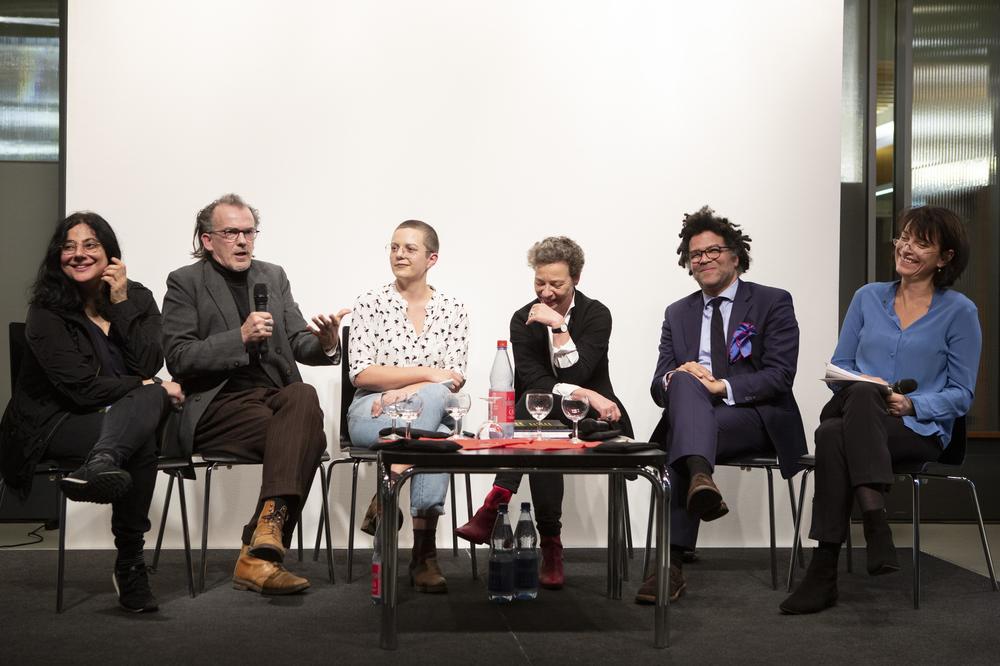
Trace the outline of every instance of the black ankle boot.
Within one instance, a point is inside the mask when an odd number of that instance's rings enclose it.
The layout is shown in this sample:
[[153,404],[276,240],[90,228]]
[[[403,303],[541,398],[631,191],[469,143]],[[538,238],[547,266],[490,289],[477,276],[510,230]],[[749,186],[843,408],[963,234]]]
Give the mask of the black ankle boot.
[[867,570],[870,575],[880,575],[894,572],[900,569],[890,527],[887,521],[885,508],[862,512],[864,533],[866,541]]
[[838,599],[837,580],[837,562],[839,551],[827,548],[816,548],[804,578],[794,592],[779,605],[780,610],[786,614],[803,614],[816,613],[834,605]]

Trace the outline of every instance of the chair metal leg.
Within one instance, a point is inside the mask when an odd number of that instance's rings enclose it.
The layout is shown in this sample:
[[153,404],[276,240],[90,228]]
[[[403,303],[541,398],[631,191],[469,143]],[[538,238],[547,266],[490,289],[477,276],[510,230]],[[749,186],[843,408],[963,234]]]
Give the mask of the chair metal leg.
[[853,551],[851,530],[850,519],[846,539],[846,569],[848,573],[853,573]]
[[210,500],[211,480],[215,465],[210,463],[205,469],[205,493],[203,505],[202,539],[201,542],[201,554],[198,589],[199,593],[203,593],[205,589],[205,582],[207,570],[207,556],[209,525],[209,516]]
[[352,575],[353,569],[354,541],[357,491],[357,480],[360,461],[355,460],[352,466],[352,477],[351,502],[349,518],[347,566],[347,582],[351,583],[353,579]]
[[[796,500],[794,488],[794,484],[791,477],[786,480],[788,485],[791,514],[793,519],[793,523],[795,522],[797,514]],[[799,566],[803,568],[805,567],[804,553],[802,552],[801,541],[797,545],[799,554],[798,556]]]
[[772,586],[773,591],[778,589],[777,576],[777,562],[776,545],[775,522],[774,492],[773,475],[771,467],[765,467],[768,488],[769,525],[770,531],[770,559]]
[[329,500],[327,490],[329,487],[329,482],[328,477],[331,469],[324,469],[321,463],[319,467],[321,486],[323,490],[322,495],[322,504],[321,523],[324,527],[326,540],[326,552],[329,580],[331,584],[335,584],[335,578],[333,562],[331,531],[330,526],[331,522],[329,508]]
[[995,574],[992,560],[977,493],[974,483],[969,479],[965,477],[959,477],[970,489],[976,510],[978,526],[979,530],[992,587],[994,591],[998,591],[998,585]]
[[59,528],[60,530],[58,548],[57,585],[57,592],[56,609],[57,613],[61,613],[63,609],[64,577],[65,571],[65,543],[67,506],[67,499],[61,489],[58,492],[60,506],[59,511]]
[[[467,513],[467,520],[471,521],[473,514],[472,496],[471,487],[471,476],[467,472],[465,478]],[[476,549],[475,544],[470,542],[469,544],[472,574],[473,580],[478,580],[478,569]]]
[[298,518],[296,522],[295,532],[297,536],[297,561],[301,563],[303,559],[303,545],[302,522],[302,513],[300,509]]
[[643,561],[642,576],[643,582],[649,575],[649,565],[652,542],[654,513],[655,505],[655,498],[656,492],[651,492],[650,497],[647,526],[645,549]]
[[920,486],[921,480],[911,476],[912,502],[913,554],[913,599],[914,609],[919,609],[920,599],[920,537],[919,533],[920,517]]
[[[624,493],[623,497],[624,505],[625,532],[627,548],[627,555],[629,560],[634,558],[633,538],[631,528],[629,501],[627,489],[628,487],[627,479],[623,485],[624,489]],[[627,575],[627,567],[626,569],[626,577]]]
[[458,547],[458,537],[456,531],[458,527],[457,521],[456,494],[455,475],[450,473],[450,501],[453,526],[452,535],[452,543],[453,557],[457,557],[459,552]]
[[178,495],[180,505],[184,548],[186,567],[186,576],[188,581],[189,593],[193,599],[196,595],[193,573],[193,568],[187,508],[182,473],[178,471],[171,474],[171,481],[176,474]]
[[807,480],[810,471],[808,468],[803,470],[798,501],[798,509],[793,513],[794,521],[792,548],[788,569],[786,590],[792,592],[797,551],[801,549],[801,543],[799,538],[802,518],[804,509],[803,507]]
[[155,572],[157,568],[166,524],[167,520],[175,477],[173,472],[168,472],[168,479],[169,477],[162,513],[160,524],[153,556],[151,566],[149,567],[150,571]]
[[0,507],[2,507],[6,494],[6,485],[2,478],[0,478]]

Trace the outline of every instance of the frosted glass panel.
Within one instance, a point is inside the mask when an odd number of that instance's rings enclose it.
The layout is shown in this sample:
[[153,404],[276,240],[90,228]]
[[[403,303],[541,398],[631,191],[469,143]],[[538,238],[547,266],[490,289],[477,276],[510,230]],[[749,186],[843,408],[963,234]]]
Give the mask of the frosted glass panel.
[[[59,51],[58,20],[50,17],[27,17],[5,16],[0,10],[0,160],[57,161],[59,154]],[[51,6],[53,12],[56,3],[49,2],[38,4]]]

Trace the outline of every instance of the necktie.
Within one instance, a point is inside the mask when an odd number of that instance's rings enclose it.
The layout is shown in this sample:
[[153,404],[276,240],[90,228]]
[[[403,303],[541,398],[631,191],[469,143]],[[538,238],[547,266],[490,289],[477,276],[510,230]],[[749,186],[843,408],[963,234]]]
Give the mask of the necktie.
[[711,353],[712,373],[716,379],[726,378],[728,373],[728,359],[723,322],[720,306],[725,299],[721,297],[717,297],[708,302],[713,308],[710,331]]

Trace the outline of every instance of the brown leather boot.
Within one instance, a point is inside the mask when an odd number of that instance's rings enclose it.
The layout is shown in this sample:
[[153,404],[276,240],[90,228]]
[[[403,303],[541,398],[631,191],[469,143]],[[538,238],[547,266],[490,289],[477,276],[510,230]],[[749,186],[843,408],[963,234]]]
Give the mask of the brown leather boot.
[[233,588],[239,590],[250,590],[267,595],[284,595],[296,593],[308,588],[310,584],[307,579],[292,574],[280,564],[255,557],[249,554],[249,546],[243,545],[235,567],[233,578]]
[[562,588],[564,584],[563,549],[560,536],[541,536],[542,561],[539,573],[539,583],[542,588],[557,590]]
[[485,500],[484,504],[474,515],[470,521],[455,530],[457,536],[476,544],[484,544],[488,542],[496,520],[499,505],[509,503],[513,493],[508,489],[495,484]]
[[409,567],[411,583],[418,592],[431,593],[447,593],[447,584],[436,558],[436,546],[435,542],[436,530],[436,516],[434,520],[427,519],[427,529],[414,529],[414,543],[412,551],[412,560]]
[[[669,579],[668,596],[671,603],[676,602],[686,589],[686,584],[681,565],[672,559],[669,569]],[[657,576],[654,574],[646,579],[638,591],[635,599],[636,603],[643,604],[655,604],[657,597]]]
[[287,517],[287,507],[283,505],[277,510],[274,499],[267,499],[258,518],[257,525],[253,534],[249,548],[250,556],[274,562],[282,562],[285,552],[285,548],[283,544],[283,530]]

